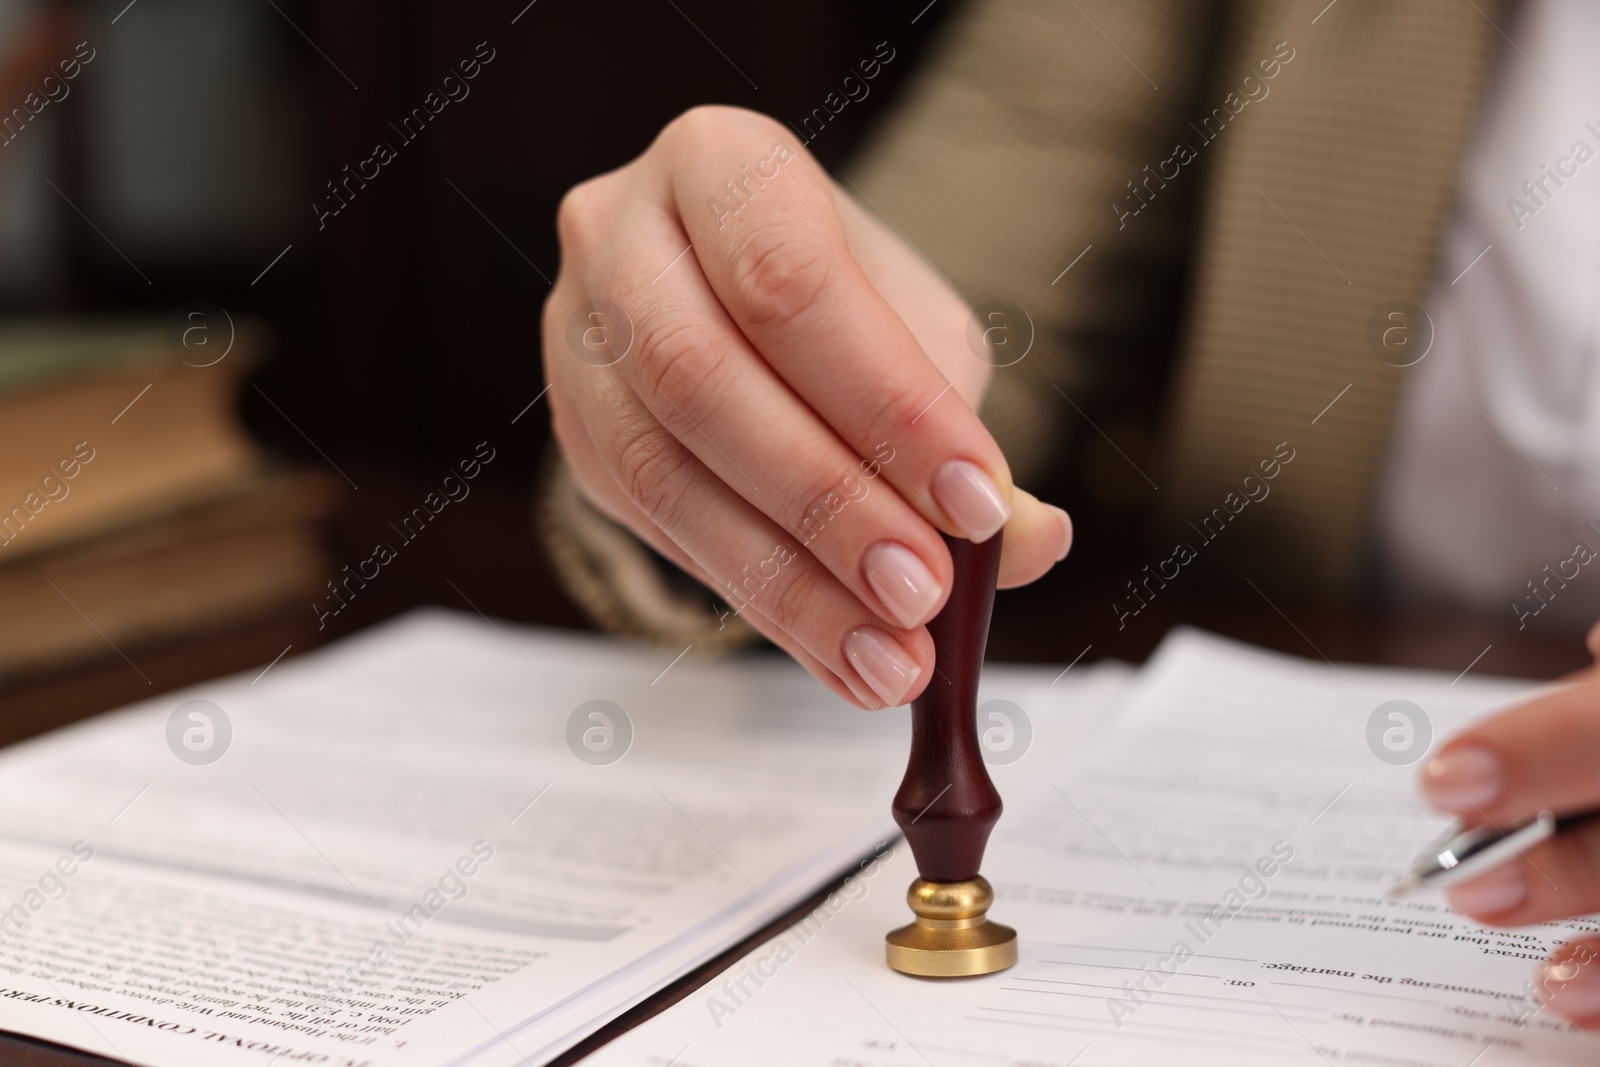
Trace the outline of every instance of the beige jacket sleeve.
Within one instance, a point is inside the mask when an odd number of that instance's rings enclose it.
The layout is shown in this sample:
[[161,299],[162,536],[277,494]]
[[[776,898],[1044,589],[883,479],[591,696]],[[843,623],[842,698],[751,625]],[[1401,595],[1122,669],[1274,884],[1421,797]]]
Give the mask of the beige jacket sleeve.
[[[1169,156],[1186,105],[1205,72],[1211,5],[1193,0],[1078,0],[1073,5],[1035,0],[977,0],[956,13],[901,101],[847,174],[869,209],[883,215],[973,303],[1002,298],[1020,306],[1033,321],[1033,345],[1021,362],[997,370],[982,412],[1024,485],[1057,457],[1066,395],[1083,383],[1088,355],[1147,314],[1140,272],[1181,253],[1179,193],[1156,196],[1134,217],[1125,213],[1146,202],[1130,195],[1155,163]],[[719,617],[711,594],[689,588],[652,551],[586,505],[555,458],[540,495],[539,524],[560,578],[573,597],[606,629],[704,648],[753,640],[755,632],[735,617]]]
[[1033,346],[1021,363],[997,369],[981,412],[1011,462],[1017,483],[1027,485],[1059,458],[1065,418],[1077,417],[1064,396],[1094,385],[1090,378],[1101,360],[1115,369],[1117,343],[1151,317],[1149,273],[1183,255],[1183,204],[1198,194],[1199,177],[1190,173],[1165,183],[1153,169],[1169,157],[1207,72],[1215,5],[1189,0],[1080,0],[1073,4],[1012,0],[982,0],[959,11],[906,96],[846,175],[869,203],[946,275],[972,306],[1000,298],[1021,307],[1033,324]]

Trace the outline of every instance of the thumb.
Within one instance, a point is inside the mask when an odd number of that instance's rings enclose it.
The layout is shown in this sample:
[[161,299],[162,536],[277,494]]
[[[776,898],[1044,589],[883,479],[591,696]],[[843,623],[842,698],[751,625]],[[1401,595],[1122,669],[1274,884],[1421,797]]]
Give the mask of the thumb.
[[1070,517],[1063,509],[1043,502],[1020,487],[1013,487],[1011,499],[1012,513],[1005,527],[998,585],[1002,588],[1010,588],[1031,583],[1047,572],[1066,555],[1071,545],[1073,533]]

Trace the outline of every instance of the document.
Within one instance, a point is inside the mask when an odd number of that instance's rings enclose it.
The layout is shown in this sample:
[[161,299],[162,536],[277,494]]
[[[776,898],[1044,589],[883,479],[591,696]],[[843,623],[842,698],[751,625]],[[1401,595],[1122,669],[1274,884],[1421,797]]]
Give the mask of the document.
[[564,636],[442,611],[423,611],[302,657],[144,702],[0,752],[0,1028],[154,1067],[314,1063],[361,1067],[545,1061],[644,996],[754,932],[894,838],[889,808],[910,738],[905,712],[865,713],[834,698],[795,665],[777,657],[709,660],[592,637]]
[[[1563,939],[1600,930],[1588,920],[1506,931],[1486,929],[1452,914],[1438,890],[1387,902],[1384,891],[1444,822],[1420,807],[1413,784],[1418,765],[1399,765],[1393,751],[1419,742],[1418,757],[1469,720],[1528,693],[1529,684],[1306,662],[1183,630],[1168,639],[1120,700],[1099,741],[1051,729],[1063,705],[1088,693],[1053,694],[1046,685],[1009,697],[1028,711],[1036,730],[1026,755],[997,774],[1006,805],[983,866],[998,895],[990,917],[1019,929],[1020,960],[1010,971],[973,980],[912,979],[884,964],[883,935],[909,919],[903,891],[916,872],[906,848],[854,872],[825,925],[807,917],[759,947],[704,988],[585,1059],[586,1067],[961,1067],[1138,1067],[1144,1065],[1360,1064],[1423,1067],[1595,1064],[1600,1040],[1541,1010],[1532,981],[1538,963]],[[988,676],[983,698],[1012,681]]]

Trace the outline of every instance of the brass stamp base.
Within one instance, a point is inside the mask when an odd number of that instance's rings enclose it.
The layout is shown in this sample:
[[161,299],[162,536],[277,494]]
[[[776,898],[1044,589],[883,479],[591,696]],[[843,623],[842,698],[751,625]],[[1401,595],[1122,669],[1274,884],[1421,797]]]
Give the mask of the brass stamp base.
[[914,923],[893,931],[886,936],[887,961],[890,967],[904,974],[928,977],[969,977],[1001,971],[1014,965],[1017,960],[1017,943],[1015,930],[983,919],[977,926],[960,930],[935,929]]
[[903,974],[928,977],[967,977],[991,973],[1011,967],[1017,960],[1017,937],[1014,929],[987,920],[986,913],[993,896],[988,882],[980,876],[963,882],[938,883],[917,879],[908,890],[908,900],[918,919],[886,935],[886,955],[889,966]]

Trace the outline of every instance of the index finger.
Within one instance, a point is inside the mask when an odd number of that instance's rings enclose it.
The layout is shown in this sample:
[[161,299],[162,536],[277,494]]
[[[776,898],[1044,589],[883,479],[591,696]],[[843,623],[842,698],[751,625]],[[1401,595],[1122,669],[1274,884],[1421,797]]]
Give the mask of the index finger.
[[[788,385],[860,456],[894,456],[882,465],[885,478],[924,518],[946,532],[980,542],[997,532],[1010,517],[1011,476],[997,443],[929,358],[894,309],[879,294],[853,256],[834,201],[831,180],[779,124],[762,118],[729,135],[727,123],[684,121],[672,150],[694,155],[697,167],[673,167],[674,198],[707,280],[739,328]],[[695,176],[708,170],[728,175],[719,187],[705,188]]]

